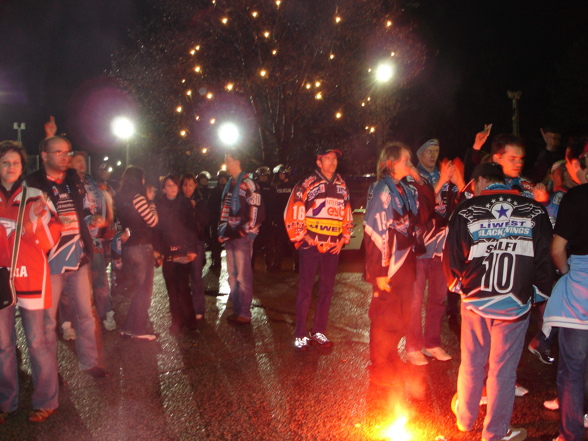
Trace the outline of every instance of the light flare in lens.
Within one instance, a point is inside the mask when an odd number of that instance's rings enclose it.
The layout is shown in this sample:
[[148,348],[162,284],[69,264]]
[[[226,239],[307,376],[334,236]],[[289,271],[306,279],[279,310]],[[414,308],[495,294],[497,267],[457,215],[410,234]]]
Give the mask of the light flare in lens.
[[389,441],[409,441],[413,440],[413,438],[406,428],[407,419],[408,418],[404,416],[400,416],[385,430],[384,435]]

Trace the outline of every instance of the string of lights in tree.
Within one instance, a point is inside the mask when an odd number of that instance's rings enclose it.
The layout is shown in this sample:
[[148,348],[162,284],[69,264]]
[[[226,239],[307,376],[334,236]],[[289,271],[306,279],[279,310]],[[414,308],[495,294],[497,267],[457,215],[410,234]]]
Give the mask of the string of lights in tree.
[[[214,100],[217,92],[213,91],[220,86],[217,81],[215,86],[208,86],[204,80],[207,60],[202,54],[206,48],[205,43],[196,42],[188,48],[187,52],[193,60],[193,65],[181,82],[185,89],[184,99],[182,104],[177,105],[175,111],[181,114],[184,110],[184,103],[191,103],[196,94],[191,86],[195,84],[198,88],[198,95],[207,100]],[[251,24],[260,23],[252,29],[257,41],[265,43],[265,51],[266,57],[260,57],[257,64],[256,74],[260,80],[269,80],[274,73],[276,64],[269,57],[278,57],[280,53],[280,38],[266,25],[267,21],[263,19],[263,12],[251,5],[247,10]],[[299,81],[298,87],[312,95],[316,101],[323,102],[326,95],[337,93],[335,84],[318,76],[303,82]],[[225,11],[219,8],[219,2],[211,1],[217,11],[218,28],[230,33],[234,15],[243,15],[243,11],[234,12],[236,8],[229,8]],[[224,92],[228,93],[241,90],[248,86],[244,84],[240,84],[238,79],[233,79],[228,76],[223,88]],[[382,34],[387,32],[393,28],[393,21],[387,17],[382,17],[379,24]],[[346,22],[343,15],[337,11],[331,19],[333,26],[344,27]],[[346,114],[341,106],[329,112],[337,120],[343,119]],[[324,58],[334,63],[338,54],[332,49],[322,54]],[[372,103],[371,96],[369,95],[355,105],[364,108],[368,107]],[[376,131],[376,123],[364,125],[365,130],[371,133]],[[395,50],[390,50],[386,59],[391,60],[398,57]],[[277,0],[274,4],[275,10],[279,10],[287,0],[283,1]],[[187,136],[190,128],[184,127],[179,130],[180,136]],[[203,122],[215,125],[216,118],[212,117]],[[367,77],[372,72],[373,68],[366,68]],[[200,116],[195,114],[195,119],[199,122]]]
[[[167,130],[166,120],[178,139],[178,145],[214,147],[213,139],[206,134],[229,118],[241,118],[250,129],[249,133],[267,157],[282,158],[304,147],[308,149],[319,139],[334,143],[357,135],[376,132],[376,110],[391,106],[380,96],[391,100],[391,85],[396,91],[423,70],[425,52],[409,22],[391,0],[386,8],[380,2],[348,0],[309,2],[297,0],[256,1],[252,0],[222,0],[194,2],[189,0],[161,0],[161,7],[166,9],[166,22],[156,24],[162,29],[140,40],[140,49],[126,59],[118,60],[118,73],[132,85],[151,119],[162,130]],[[395,68],[394,78],[384,85],[375,83],[373,70],[381,60],[393,61]]]

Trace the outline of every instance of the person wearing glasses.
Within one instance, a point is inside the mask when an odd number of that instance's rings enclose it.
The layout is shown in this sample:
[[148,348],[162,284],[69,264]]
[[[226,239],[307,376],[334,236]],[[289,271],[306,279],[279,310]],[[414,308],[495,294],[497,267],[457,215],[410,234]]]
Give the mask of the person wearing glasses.
[[93,377],[104,377],[108,375],[99,361],[96,322],[92,307],[92,293],[90,281],[90,265],[93,255],[93,242],[88,226],[84,220],[83,209],[83,202],[86,191],[76,171],[70,168],[72,149],[71,143],[66,138],[59,136],[52,136],[40,142],[40,153],[43,163],[42,168],[26,177],[27,185],[43,190],[55,206],[63,227],[59,241],[49,252],[49,260],[53,301],[51,308],[47,310],[46,333],[53,350],[57,352],[56,316],[61,294],[67,296],[76,318],[75,326],[77,331],[76,350],[82,369]]

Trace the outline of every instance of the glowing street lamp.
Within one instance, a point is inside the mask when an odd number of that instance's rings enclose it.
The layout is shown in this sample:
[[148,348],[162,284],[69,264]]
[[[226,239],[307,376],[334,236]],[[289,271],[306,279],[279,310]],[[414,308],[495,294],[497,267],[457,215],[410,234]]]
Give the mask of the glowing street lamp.
[[239,141],[240,137],[239,128],[235,124],[230,122],[227,122],[220,125],[217,133],[220,140],[223,144],[229,146],[233,146]]
[[392,64],[388,62],[383,62],[378,65],[375,72],[376,76],[377,83],[385,83],[389,82],[392,78],[394,74],[394,69]]
[[115,136],[121,140],[126,142],[125,153],[125,166],[128,167],[129,165],[129,142],[130,138],[134,135],[135,131],[135,126],[133,122],[128,118],[123,116],[119,116],[114,119],[111,124],[111,128],[112,132]]

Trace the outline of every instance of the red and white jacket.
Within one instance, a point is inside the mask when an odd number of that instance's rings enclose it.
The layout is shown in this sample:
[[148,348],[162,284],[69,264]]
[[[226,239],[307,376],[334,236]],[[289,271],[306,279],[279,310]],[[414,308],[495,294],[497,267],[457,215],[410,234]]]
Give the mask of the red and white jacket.
[[[41,218],[37,218],[32,211],[32,204],[43,197],[41,190],[35,188],[27,187],[26,201],[20,245],[14,277],[14,283],[19,307],[30,310],[49,309],[52,305],[50,275],[47,254],[60,237],[62,225],[57,216],[52,203],[48,201],[49,208]],[[3,187],[0,193],[0,267],[10,267],[12,252],[14,246],[16,223],[20,201],[22,197],[22,187],[20,182],[13,184],[18,187],[15,191],[7,192]]]

